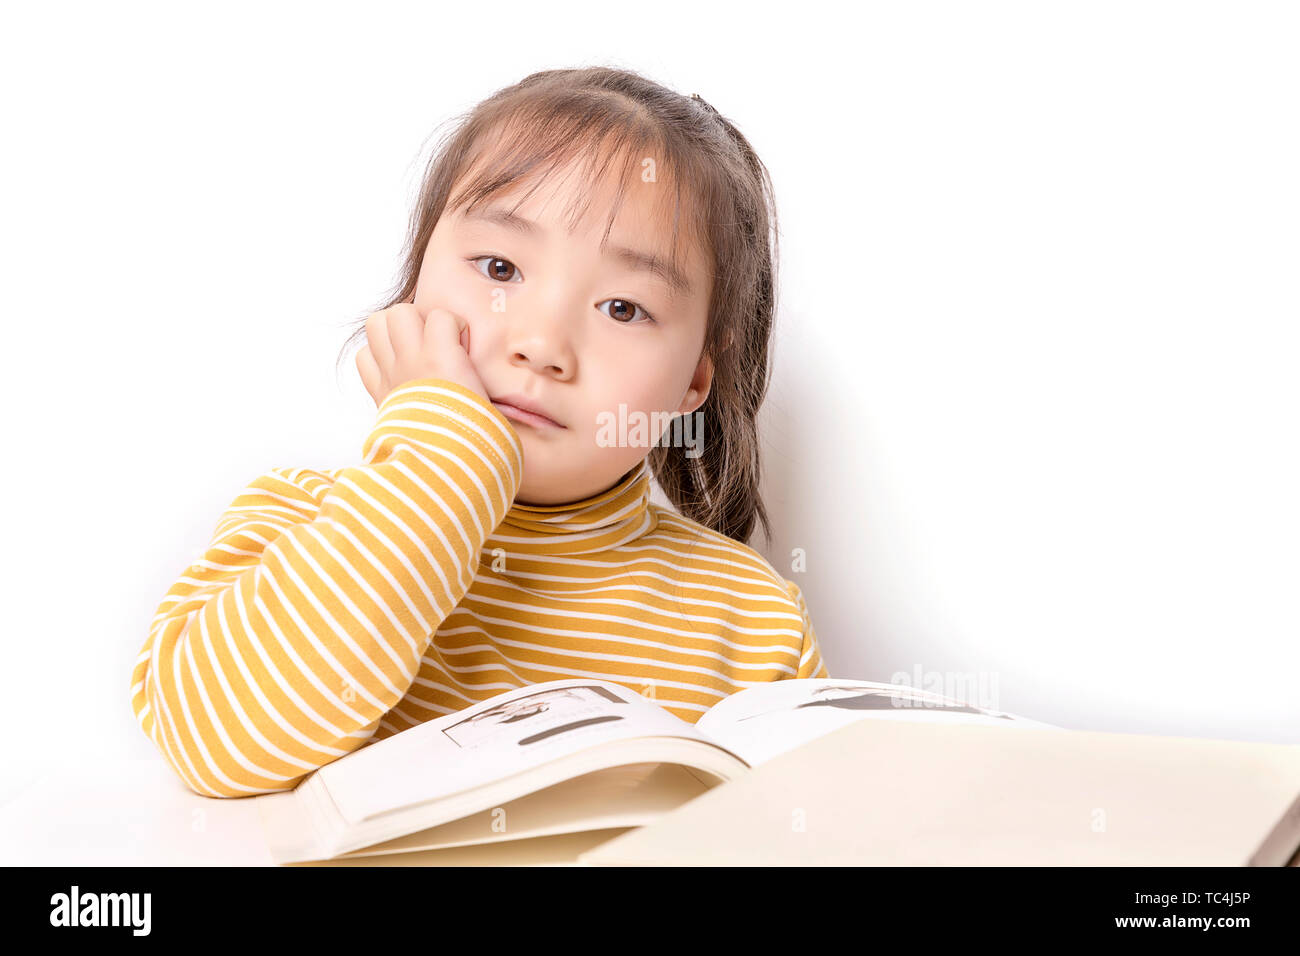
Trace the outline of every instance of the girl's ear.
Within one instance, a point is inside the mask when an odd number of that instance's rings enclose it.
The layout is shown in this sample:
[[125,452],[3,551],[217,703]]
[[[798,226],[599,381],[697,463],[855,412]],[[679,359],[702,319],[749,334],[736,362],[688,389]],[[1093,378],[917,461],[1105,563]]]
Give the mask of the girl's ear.
[[706,355],[702,355],[694,375],[678,411],[683,414],[688,414],[698,408],[707,399],[711,386],[714,368],[710,358]]

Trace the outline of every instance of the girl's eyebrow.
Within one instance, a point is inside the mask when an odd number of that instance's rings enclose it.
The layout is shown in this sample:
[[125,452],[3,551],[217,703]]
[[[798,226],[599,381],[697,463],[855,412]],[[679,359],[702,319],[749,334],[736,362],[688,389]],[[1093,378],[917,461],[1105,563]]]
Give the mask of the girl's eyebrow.
[[[687,297],[692,293],[691,283],[686,275],[669,261],[649,253],[622,246],[604,246],[605,255],[617,257],[635,270],[651,272],[669,285],[676,294]],[[515,214],[504,208],[489,205],[464,211],[462,215],[465,220],[475,219],[510,229],[530,238],[538,236],[546,231],[540,224]]]

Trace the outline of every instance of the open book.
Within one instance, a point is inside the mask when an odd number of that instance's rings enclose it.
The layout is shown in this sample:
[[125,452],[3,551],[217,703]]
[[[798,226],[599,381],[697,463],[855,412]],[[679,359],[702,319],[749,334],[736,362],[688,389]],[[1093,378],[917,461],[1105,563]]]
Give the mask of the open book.
[[850,723],[763,763],[736,781],[718,787],[648,825],[605,837],[594,845],[554,853],[555,862],[587,866],[1176,866],[1219,867],[1300,865],[1300,745],[1056,728],[1007,731],[984,725],[944,726],[937,722],[861,720]]
[[738,779],[770,759],[857,721],[878,719],[1007,727],[1057,728],[909,686],[836,679],[789,679],[750,687],[718,702],[693,725],[671,714],[653,700],[617,683],[590,679],[564,679],[517,688],[368,745],[313,772],[293,790],[255,798],[273,858],[277,863],[306,862],[495,843],[559,834],[645,826],[721,784]]

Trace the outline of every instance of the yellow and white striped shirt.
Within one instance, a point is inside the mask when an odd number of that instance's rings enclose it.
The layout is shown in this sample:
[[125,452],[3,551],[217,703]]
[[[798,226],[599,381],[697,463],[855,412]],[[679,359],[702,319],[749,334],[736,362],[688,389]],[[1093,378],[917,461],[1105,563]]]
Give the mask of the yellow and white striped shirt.
[[141,727],[191,791],[221,798],[291,790],[305,775],[364,745],[520,686],[566,678],[600,678],[637,690],[691,724],[716,702],[752,684],[781,679],[828,676],[802,594],[753,549],[650,501],[650,469],[645,459],[606,492],[565,505],[535,506],[514,502],[523,471],[522,446],[510,422],[484,397],[448,379],[427,378],[406,383],[386,396],[363,446],[363,465],[325,471],[278,467],[252,481],[222,516],[204,556],[184,571],[162,600],[131,676],[131,706]]

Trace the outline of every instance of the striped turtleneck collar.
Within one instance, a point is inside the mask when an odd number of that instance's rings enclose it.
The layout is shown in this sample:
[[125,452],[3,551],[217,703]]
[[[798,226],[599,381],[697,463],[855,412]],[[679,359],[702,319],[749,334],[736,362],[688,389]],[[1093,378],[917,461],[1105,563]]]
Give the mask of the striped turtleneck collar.
[[655,514],[650,508],[650,471],[648,459],[644,459],[609,489],[578,501],[554,505],[530,505],[515,501],[501,523],[484,543],[483,550],[489,553],[500,547],[508,554],[588,554],[621,546],[653,530],[656,524]]

